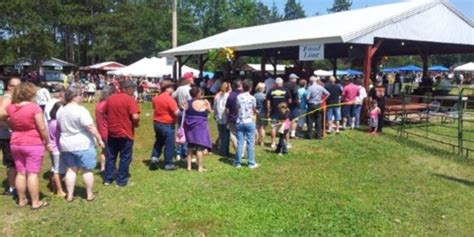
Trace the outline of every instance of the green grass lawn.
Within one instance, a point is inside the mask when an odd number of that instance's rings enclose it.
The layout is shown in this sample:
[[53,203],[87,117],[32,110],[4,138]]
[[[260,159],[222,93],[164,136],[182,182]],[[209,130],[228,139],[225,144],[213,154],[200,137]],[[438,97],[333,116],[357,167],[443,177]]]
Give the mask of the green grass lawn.
[[[71,204],[52,196],[46,187],[47,179],[41,181],[42,194],[52,205],[43,210],[33,211],[27,208],[18,209],[8,196],[0,196],[0,236],[32,235],[37,236],[58,235],[109,236],[143,235],[226,236],[311,236],[319,235],[358,236],[471,236],[474,231],[474,164],[472,159],[464,159],[425,146],[421,143],[398,138],[393,130],[387,129],[386,134],[375,137],[359,131],[347,131],[338,136],[332,135],[321,141],[296,140],[288,156],[277,156],[265,148],[257,148],[256,159],[262,165],[258,170],[236,169],[229,164],[230,160],[213,155],[207,156],[205,162],[209,173],[188,172],[181,168],[176,171],[149,171],[146,165],[154,139],[149,105],[142,105],[142,123],[137,132],[134,157],[131,169],[131,182],[128,187],[102,186],[100,175],[96,175],[97,201],[90,203],[79,197]],[[76,195],[84,195],[81,181]],[[44,160],[44,171],[48,170],[49,160]],[[0,170],[3,180],[5,170],[2,166]]]

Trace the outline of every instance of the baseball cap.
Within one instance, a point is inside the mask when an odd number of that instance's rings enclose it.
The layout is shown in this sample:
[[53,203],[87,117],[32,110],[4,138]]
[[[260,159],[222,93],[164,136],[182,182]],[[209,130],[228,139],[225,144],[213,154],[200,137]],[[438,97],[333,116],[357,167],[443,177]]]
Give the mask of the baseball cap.
[[189,79],[193,79],[194,77],[193,72],[188,72],[183,75],[183,79],[187,79],[185,80]]
[[292,79],[299,79],[299,76],[293,73],[289,75],[289,79],[291,80]]
[[128,88],[135,87],[136,85],[133,81],[129,80],[124,80],[120,82],[120,88]]

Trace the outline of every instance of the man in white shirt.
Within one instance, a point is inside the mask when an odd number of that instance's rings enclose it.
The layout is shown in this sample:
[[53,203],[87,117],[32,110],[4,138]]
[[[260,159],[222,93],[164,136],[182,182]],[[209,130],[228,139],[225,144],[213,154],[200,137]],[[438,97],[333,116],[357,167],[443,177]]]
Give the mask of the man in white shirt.
[[44,81],[43,80],[40,84],[40,89],[37,91],[36,96],[36,102],[42,109],[44,111],[46,105],[51,99],[50,94],[47,88],[47,83]]

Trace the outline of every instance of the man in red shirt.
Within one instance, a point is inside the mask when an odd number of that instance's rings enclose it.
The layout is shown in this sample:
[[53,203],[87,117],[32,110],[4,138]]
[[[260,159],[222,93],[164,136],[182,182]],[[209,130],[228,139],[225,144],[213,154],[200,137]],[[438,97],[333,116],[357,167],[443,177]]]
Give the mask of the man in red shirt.
[[164,145],[164,152],[165,170],[174,170],[173,158],[175,143],[175,125],[179,110],[177,103],[172,96],[174,89],[174,84],[169,80],[164,80],[161,84],[161,93],[153,98],[152,103],[154,111],[154,116],[153,118],[154,122],[155,138],[156,138],[151,156],[150,170],[156,170],[158,167],[158,161]]
[[129,167],[132,159],[132,155],[134,138],[134,128],[138,127],[139,123],[139,116],[140,110],[138,105],[132,96],[135,89],[135,83],[129,80],[120,81],[120,86],[121,92],[115,94],[108,98],[105,108],[105,113],[107,118],[108,136],[107,156],[104,177],[104,185],[108,185],[112,184],[114,172],[116,168],[116,160],[119,153],[120,153],[120,159],[118,171],[116,175],[116,184],[121,187],[126,186],[128,182]]
[[359,87],[356,85],[352,83],[350,79],[346,77],[345,79],[344,77],[344,86],[342,94],[342,102],[346,104],[342,106],[343,128],[344,129],[348,126],[350,126],[353,130],[355,123],[355,106],[356,108],[355,101],[356,97],[359,96]]

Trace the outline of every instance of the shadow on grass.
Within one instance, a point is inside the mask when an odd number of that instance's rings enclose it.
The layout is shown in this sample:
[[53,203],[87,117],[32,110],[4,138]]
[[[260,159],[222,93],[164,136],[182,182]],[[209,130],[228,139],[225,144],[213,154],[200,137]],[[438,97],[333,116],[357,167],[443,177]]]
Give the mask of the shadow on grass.
[[437,177],[445,179],[451,181],[457,182],[472,188],[474,188],[474,181],[471,181],[454,177],[445,175],[444,174],[440,174],[434,173],[433,175]]

